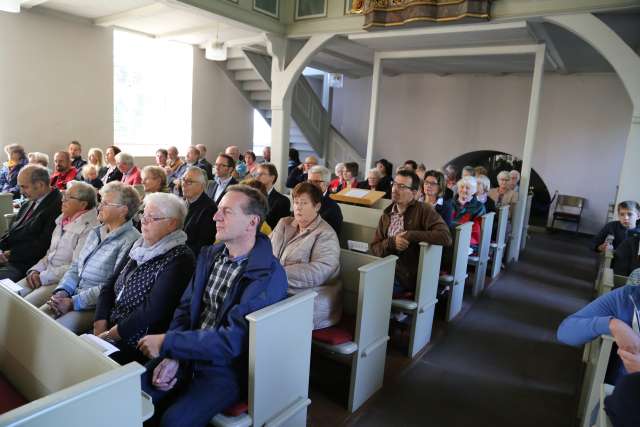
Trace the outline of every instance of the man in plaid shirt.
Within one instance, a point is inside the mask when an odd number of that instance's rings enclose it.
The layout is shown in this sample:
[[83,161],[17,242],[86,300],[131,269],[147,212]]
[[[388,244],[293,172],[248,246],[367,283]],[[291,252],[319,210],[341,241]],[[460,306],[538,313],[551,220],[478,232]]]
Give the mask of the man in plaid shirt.
[[163,426],[206,426],[212,417],[245,397],[247,385],[248,325],[245,315],[286,298],[287,280],[284,270],[272,253],[270,240],[258,231],[267,213],[267,200],[259,191],[244,185],[235,185],[228,188],[219,205],[215,216],[219,244],[203,247],[198,258],[195,273],[176,311],[171,325],[166,334],[144,336],[138,346],[146,356],[152,358],[142,379],[142,389],[152,396],[156,408],[153,422],[159,422]]

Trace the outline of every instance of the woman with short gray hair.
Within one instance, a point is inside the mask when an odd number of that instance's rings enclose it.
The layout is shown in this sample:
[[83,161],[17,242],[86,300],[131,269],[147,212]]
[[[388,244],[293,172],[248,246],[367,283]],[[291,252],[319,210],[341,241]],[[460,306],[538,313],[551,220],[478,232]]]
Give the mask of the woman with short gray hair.
[[385,193],[384,198],[391,199],[391,186],[385,186],[385,182],[381,180],[383,177],[381,172],[376,168],[372,168],[367,171],[367,179],[358,183],[357,188],[377,191],[381,191]]
[[498,183],[498,187],[489,190],[488,195],[495,203],[496,207],[509,206],[509,218],[511,218],[518,199],[517,193],[510,188],[511,180],[511,176],[509,171],[504,170],[497,174]]
[[122,174],[122,182],[129,185],[134,185],[141,184],[142,182],[140,171],[134,163],[134,157],[128,153],[120,152],[115,157],[117,167]]
[[182,229],[187,209],[182,200],[175,195],[162,193],[152,193],[145,198],[145,209],[142,218],[142,237],[135,242],[124,261],[120,263],[113,280],[106,283],[101,289],[97,303],[94,325],[94,334],[114,342],[121,351],[111,357],[123,365],[134,360],[145,364],[146,358],[137,348],[138,341],[143,335],[164,333],[168,328],[174,312],[194,270],[195,259],[193,254],[186,244],[187,236]]
[[476,175],[477,186],[476,199],[485,206],[486,212],[496,212],[496,206],[493,200],[487,195],[490,190],[490,181],[488,177],[484,175]]
[[476,250],[480,240],[480,228],[481,218],[485,213],[485,206],[477,200],[475,196],[477,189],[477,181],[475,177],[470,176],[466,176],[457,181],[457,187],[458,191],[457,196],[454,200],[453,205],[452,219],[451,223],[454,228],[459,225],[469,222],[473,222],[471,236],[471,247]]

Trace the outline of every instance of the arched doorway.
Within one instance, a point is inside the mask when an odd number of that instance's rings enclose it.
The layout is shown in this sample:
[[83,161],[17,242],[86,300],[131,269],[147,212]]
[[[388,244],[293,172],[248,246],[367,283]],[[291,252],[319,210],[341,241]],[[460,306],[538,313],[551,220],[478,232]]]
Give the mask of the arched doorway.
[[[489,150],[480,150],[466,153],[455,158],[447,163],[455,166],[459,171],[465,166],[483,166],[488,170],[492,188],[497,186],[497,174],[504,170],[521,170],[522,161],[507,153]],[[530,180],[530,190],[532,190],[534,195],[532,201],[530,224],[542,226],[545,226],[551,201],[551,196],[546,185],[538,173],[532,168]]]

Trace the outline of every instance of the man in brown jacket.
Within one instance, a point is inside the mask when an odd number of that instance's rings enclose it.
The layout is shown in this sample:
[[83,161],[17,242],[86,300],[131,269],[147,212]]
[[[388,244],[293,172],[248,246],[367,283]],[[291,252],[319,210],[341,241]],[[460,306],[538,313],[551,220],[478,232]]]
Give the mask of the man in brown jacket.
[[420,184],[420,180],[414,172],[406,170],[400,170],[395,177],[392,186],[392,204],[384,210],[379,222],[371,248],[374,255],[382,257],[391,254],[398,255],[395,274],[394,294],[398,294],[404,291],[413,291],[416,286],[420,250],[419,241],[437,245],[448,246],[452,245],[452,238],[448,227],[434,208],[427,204],[416,201],[416,197]]

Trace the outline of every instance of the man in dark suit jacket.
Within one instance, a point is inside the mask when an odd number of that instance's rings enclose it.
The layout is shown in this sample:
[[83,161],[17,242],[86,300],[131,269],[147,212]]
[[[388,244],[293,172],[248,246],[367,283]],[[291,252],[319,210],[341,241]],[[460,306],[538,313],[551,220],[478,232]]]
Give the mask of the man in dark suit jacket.
[[270,226],[273,230],[281,218],[290,216],[291,212],[290,199],[273,188],[278,177],[277,167],[270,163],[265,163],[258,166],[255,175],[256,179],[263,183],[267,189],[269,209],[266,218],[266,223]]
[[216,204],[204,193],[207,181],[203,170],[198,167],[192,166],[186,170],[182,180],[183,195],[188,204],[188,210],[183,229],[187,236],[187,244],[197,258],[200,251],[203,246],[214,244],[216,237],[216,228],[213,217],[217,210]]
[[320,189],[323,193],[320,211],[319,212],[320,216],[339,234],[343,220],[343,217],[339,205],[334,200],[330,198],[327,191],[331,176],[331,172],[326,168],[322,166],[313,166],[308,173],[308,181]]
[[308,181],[308,173],[309,169],[318,164],[317,158],[313,156],[309,156],[305,158],[304,163],[303,163],[293,168],[290,173],[287,179],[286,183],[286,187],[290,188],[294,188],[298,183]]
[[55,219],[61,214],[61,194],[56,188],[52,189],[49,183],[50,179],[48,171],[44,167],[36,165],[25,165],[18,175],[18,183],[21,192],[29,201],[22,206],[9,229],[0,239],[0,279],[8,278],[16,282],[25,277],[26,271],[44,256],[50,245],[52,234],[55,228]]
[[216,159],[215,167],[216,171],[216,176],[213,183],[207,187],[206,194],[218,205],[220,201],[226,192],[226,188],[239,182],[231,176],[232,173],[235,169],[235,162],[231,156],[230,156],[221,152]]

